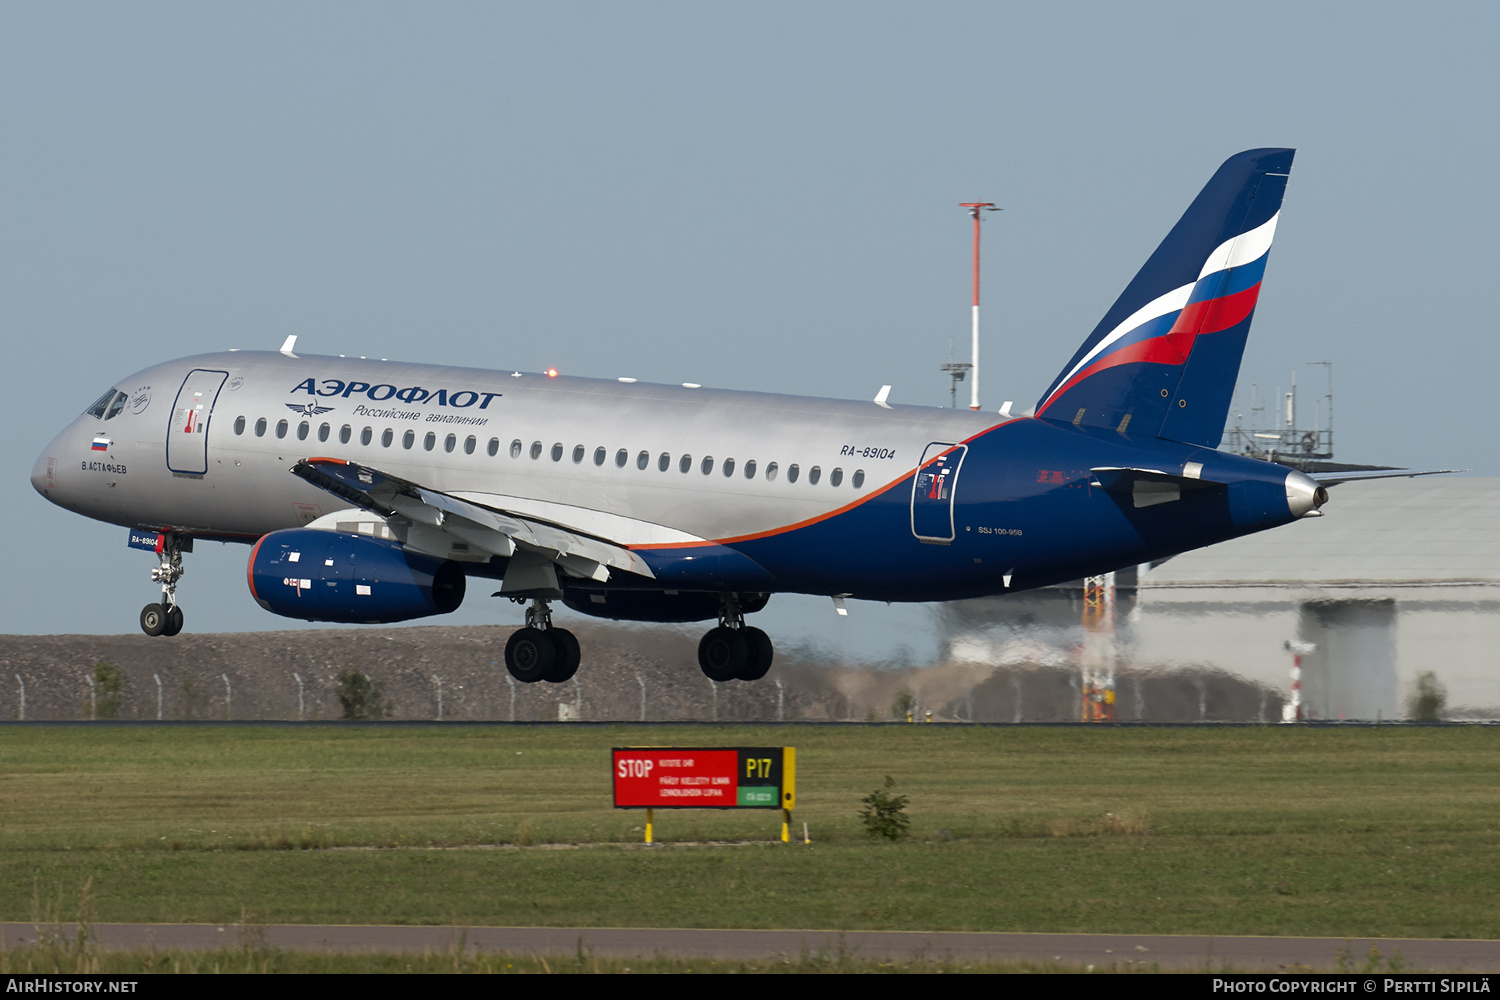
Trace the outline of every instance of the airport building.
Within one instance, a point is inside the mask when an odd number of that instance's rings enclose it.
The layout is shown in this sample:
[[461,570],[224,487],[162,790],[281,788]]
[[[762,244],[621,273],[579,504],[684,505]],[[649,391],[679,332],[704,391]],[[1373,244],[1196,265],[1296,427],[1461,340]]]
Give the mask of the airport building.
[[[1156,565],[1116,574],[1112,652],[1120,672],[1225,671],[1290,697],[1293,655],[1301,650],[1301,699],[1304,719],[1402,719],[1419,675],[1430,671],[1446,689],[1449,718],[1500,718],[1500,479],[1434,477],[1346,483],[1333,488],[1323,516],[1179,555]],[[1027,594],[953,604],[944,612],[950,660],[982,663],[1058,667],[1081,662],[1091,639],[1081,624],[1084,600],[1080,583]]]

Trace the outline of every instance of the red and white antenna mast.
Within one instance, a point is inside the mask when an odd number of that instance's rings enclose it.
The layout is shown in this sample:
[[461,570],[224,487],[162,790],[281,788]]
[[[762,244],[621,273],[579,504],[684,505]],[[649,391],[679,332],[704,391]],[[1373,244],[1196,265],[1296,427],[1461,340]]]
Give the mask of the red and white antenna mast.
[[985,211],[1000,211],[993,203],[962,203],[961,206],[969,210],[973,221],[973,294],[972,317],[971,378],[971,410],[979,410],[979,317],[980,295],[980,233],[981,213]]

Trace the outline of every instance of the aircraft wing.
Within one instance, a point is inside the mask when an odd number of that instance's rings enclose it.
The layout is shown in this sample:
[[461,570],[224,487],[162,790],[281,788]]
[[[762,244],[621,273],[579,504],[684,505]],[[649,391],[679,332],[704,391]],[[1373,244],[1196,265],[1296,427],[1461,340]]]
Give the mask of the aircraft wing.
[[[353,505],[385,518],[409,522],[407,547],[442,556],[454,540],[487,554],[511,558],[502,592],[538,589],[556,590],[554,566],[571,576],[605,582],[614,569],[654,579],[654,575],[641,556],[614,542],[555,524],[492,509],[365,466],[330,457],[299,460],[291,473]],[[443,537],[435,539],[429,536],[434,530]]]

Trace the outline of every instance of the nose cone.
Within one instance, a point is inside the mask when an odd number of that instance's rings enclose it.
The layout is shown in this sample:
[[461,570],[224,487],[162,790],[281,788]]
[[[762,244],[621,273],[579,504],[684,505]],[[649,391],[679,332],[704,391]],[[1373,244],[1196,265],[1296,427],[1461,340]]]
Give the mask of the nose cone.
[[1303,473],[1293,470],[1287,476],[1285,482],[1285,492],[1289,510],[1293,517],[1298,518],[1313,516],[1321,516],[1321,508],[1328,500],[1328,490]]
[[31,471],[30,481],[34,489],[46,498],[49,494],[48,490],[55,487],[55,459],[50,457],[45,450],[36,460]]

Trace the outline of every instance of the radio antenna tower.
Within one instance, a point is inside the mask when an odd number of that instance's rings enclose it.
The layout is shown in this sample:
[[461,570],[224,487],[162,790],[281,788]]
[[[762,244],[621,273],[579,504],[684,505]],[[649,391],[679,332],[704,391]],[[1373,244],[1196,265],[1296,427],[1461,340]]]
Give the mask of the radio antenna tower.
[[973,220],[973,282],[971,372],[971,395],[970,410],[980,410],[979,393],[979,317],[980,295],[980,245],[981,213],[987,211],[1001,211],[992,203],[962,203],[961,207],[968,209]]

